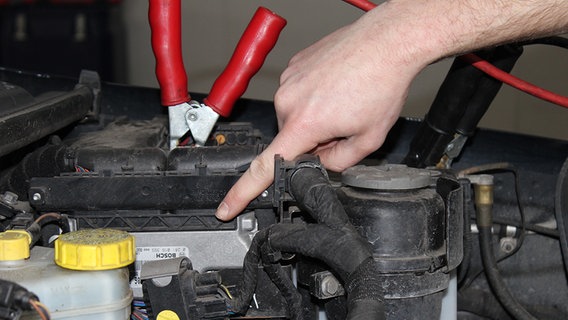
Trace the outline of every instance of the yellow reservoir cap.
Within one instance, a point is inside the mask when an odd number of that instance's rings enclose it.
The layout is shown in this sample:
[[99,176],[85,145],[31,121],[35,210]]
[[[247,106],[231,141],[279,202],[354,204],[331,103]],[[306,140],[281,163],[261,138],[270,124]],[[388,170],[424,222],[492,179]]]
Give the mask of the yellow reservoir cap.
[[75,270],[87,270],[91,271],[117,269],[128,265],[134,262],[135,258],[135,241],[133,236],[123,231],[111,229],[85,229],[60,235],[55,242],[55,263],[64,268]]
[[173,311],[169,310],[163,310],[157,315],[156,320],[180,320],[179,316]]
[[27,231],[23,230],[8,230],[0,233],[0,261],[12,261],[28,259],[30,256],[30,251],[29,247],[31,240],[31,236]]

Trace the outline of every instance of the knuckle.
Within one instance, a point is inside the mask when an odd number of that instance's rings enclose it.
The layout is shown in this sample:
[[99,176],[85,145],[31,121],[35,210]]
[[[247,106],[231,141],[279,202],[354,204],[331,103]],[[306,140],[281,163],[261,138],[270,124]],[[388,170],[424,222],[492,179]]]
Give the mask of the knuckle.
[[280,75],[279,80],[279,84],[282,85],[288,80],[290,76],[290,72],[289,69],[285,69]]
[[300,60],[302,56],[302,52],[300,51],[293,55],[291,59],[289,60],[288,65],[288,66],[292,66]]
[[346,170],[346,169],[350,167],[350,165],[344,164],[336,164],[332,169],[332,171],[337,172],[342,172]]
[[277,107],[281,105],[286,101],[285,96],[286,95],[282,87],[280,87],[276,92],[274,96],[274,101],[275,107]]
[[374,138],[362,138],[357,140],[356,144],[356,148],[361,155],[363,157],[375,151],[380,147],[384,140],[384,138],[378,137]]
[[276,109],[277,114],[280,114],[285,110],[292,104],[290,95],[288,93],[288,89],[287,91],[285,87],[280,87],[275,94],[274,99],[275,111]]

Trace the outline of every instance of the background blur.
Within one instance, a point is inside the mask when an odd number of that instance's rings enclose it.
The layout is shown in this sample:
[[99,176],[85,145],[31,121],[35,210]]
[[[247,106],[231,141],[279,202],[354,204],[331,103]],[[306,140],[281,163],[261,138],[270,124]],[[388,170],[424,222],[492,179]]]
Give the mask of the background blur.
[[[25,5],[18,1],[0,1],[2,37],[0,65],[20,68],[32,71],[75,75],[75,68],[97,69],[104,80],[140,86],[158,87],[154,72],[154,59],[150,44],[150,30],[147,16],[148,2],[137,0],[118,1],[36,1],[43,4]],[[260,72],[252,80],[245,97],[271,101],[278,85],[279,76],[293,55],[332,31],[357,19],[363,13],[339,0],[257,0],[239,1],[217,0],[184,0],[182,5],[183,31],[183,52],[190,91],[206,93],[229,59],[240,36],[258,6],[265,6],[287,19],[288,24]],[[568,140],[568,111],[510,88],[505,85],[480,124],[484,127]],[[568,96],[568,53],[558,48],[546,46],[529,46],[517,64],[512,74],[555,92]],[[424,117],[452,61],[446,60],[427,67],[414,83],[403,116]]]

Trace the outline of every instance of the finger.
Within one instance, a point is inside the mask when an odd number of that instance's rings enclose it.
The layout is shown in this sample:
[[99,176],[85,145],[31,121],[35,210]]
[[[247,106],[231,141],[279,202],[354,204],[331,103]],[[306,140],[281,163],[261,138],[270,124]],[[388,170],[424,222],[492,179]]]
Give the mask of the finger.
[[313,149],[308,152],[314,154],[318,154],[320,153],[324,150],[327,149],[334,147],[339,141],[345,139],[343,138],[339,138],[337,139],[333,139],[327,142],[324,142],[319,144]]
[[339,140],[335,144],[328,148],[320,149],[316,152],[325,168],[337,172],[341,172],[350,167],[356,164],[368,155],[380,147],[384,139],[378,139],[376,138],[372,139],[359,136],[355,136]]
[[268,188],[273,181],[274,175],[274,155],[279,154],[286,159],[291,159],[314,148],[315,144],[305,143],[300,142],[309,140],[301,140],[297,133],[291,130],[286,131],[285,129],[276,136],[271,144],[258,156],[252,161],[249,168],[228,192],[218,208],[216,214],[217,218],[226,221],[232,219],[245,209],[248,204],[260,194]]

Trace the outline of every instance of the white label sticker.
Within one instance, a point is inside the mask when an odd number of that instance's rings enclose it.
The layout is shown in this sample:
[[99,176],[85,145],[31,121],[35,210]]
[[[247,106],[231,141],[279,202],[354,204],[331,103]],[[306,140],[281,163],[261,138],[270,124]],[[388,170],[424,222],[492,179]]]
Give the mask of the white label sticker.
[[171,246],[167,247],[137,247],[136,250],[135,273],[134,279],[130,283],[131,288],[141,288],[140,273],[142,265],[147,262],[151,261],[176,258],[182,256],[189,257],[189,251],[188,247],[178,246]]

